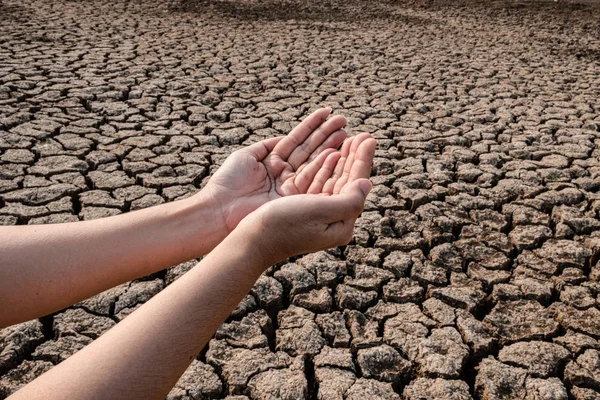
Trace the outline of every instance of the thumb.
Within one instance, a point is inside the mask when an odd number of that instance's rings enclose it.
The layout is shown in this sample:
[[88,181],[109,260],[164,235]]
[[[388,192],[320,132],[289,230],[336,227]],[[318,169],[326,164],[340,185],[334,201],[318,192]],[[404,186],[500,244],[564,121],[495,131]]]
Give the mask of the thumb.
[[343,194],[353,194],[356,192],[360,191],[364,201],[372,188],[372,184],[369,179],[362,178],[354,181],[344,186],[341,192]]
[[367,179],[362,178],[352,182],[349,184],[345,185],[341,193],[327,198],[328,206],[327,213],[331,221],[339,221],[357,217],[362,212],[366,198],[372,187],[371,182]]

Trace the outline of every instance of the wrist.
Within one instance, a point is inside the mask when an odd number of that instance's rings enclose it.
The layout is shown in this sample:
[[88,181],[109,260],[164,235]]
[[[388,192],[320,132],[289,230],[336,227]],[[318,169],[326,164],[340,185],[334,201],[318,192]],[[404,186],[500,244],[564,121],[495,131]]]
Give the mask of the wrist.
[[266,234],[258,228],[256,224],[246,223],[243,220],[226,238],[217,248],[221,248],[226,252],[237,252],[242,255],[246,270],[254,272],[259,275],[272,265],[280,261],[271,251],[265,251],[264,238]]
[[191,197],[172,203],[174,208],[173,217],[178,228],[187,234],[186,238],[194,249],[195,257],[207,254],[215,248],[228,234],[222,215],[218,206],[209,194],[203,190]]
[[243,219],[230,235],[235,237],[239,241],[244,243],[254,258],[260,261],[266,268],[287,258],[282,251],[282,238],[278,237],[274,237],[274,232],[278,231],[272,226],[273,220],[269,217],[268,212],[269,205],[268,204],[253,212]]

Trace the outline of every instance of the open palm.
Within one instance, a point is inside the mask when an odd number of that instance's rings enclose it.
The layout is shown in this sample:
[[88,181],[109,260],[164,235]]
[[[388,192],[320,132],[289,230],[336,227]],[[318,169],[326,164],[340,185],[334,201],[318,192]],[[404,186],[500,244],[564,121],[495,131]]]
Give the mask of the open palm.
[[[244,217],[269,201],[285,196],[301,194],[314,194],[329,195],[339,193],[345,184],[356,179],[368,177],[375,147],[375,141],[367,133],[346,139],[346,134],[342,129],[347,122],[343,117],[335,116],[328,120],[329,110],[321,109],[314,112],[295,128],[289,135],[268,139],[232,153],[210,180],[206,188],[216,203],[222,215],[227,232],[231,232]],[[341,150],[336,149],[343,143]]]

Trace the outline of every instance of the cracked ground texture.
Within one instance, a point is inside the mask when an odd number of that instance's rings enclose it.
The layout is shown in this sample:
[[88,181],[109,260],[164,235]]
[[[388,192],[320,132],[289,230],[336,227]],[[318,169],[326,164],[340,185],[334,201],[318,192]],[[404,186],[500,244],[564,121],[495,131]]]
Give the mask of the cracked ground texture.
[[[286,133],[314,108],[328,106],[348,119],[351,132],[370,132],[379,141],[372,176],[374,186],[349,246],[290,259],[268,269],[199,355],[167,398],[171,399],[408,399],[472,399],[600,400],[600,262],[600,10],[591,2],[574,3],[537,1],[424,1],[413,3],[397,1],[303,2],[299,0],[221,1],[176,4],[157,1],[2,1],[0,5],[0,224],[42,224],[102,218],[190,196],[202,186],[230,152],[255,141]],[[192,267],[192,261],[112,289],[56,314],[0,330],[0,399],[84,347]]]

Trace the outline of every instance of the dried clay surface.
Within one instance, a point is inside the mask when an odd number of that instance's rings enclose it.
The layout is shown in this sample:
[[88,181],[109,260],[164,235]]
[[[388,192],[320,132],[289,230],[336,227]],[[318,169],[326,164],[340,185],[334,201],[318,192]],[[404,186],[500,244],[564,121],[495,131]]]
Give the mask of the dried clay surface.
[[[197,192],[231,151],[266,138],[286,133],[311,111],[325,105],[347,118],[350,133],[371,132],[378,142],[372,177],[374,185],[349,246],[290,259],[270,268],[233,312],[169,394],[168,399],[336,400],[371,399],[508,399],[535,400],[600,399],[600,263],[600,11],[596,2],[528,0],[492,1],[458,0],[378,1],[223,0],[203,1],[31,1],[0,1],[0,225],[56,223],[101,218],[180,199]],[[112,289],[55,314],[0,330],[0,400],[83,348],[194,266],[194,260]]]

